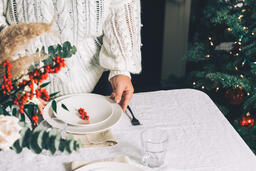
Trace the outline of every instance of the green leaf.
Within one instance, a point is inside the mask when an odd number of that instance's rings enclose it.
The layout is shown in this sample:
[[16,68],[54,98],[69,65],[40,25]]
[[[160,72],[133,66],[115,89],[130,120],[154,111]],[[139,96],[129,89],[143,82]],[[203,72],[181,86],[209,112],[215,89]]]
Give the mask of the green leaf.
[[43,149],[46,149],[47,151],[48,147],[49,135],[49,133],[45,131],[42,137],[42,140],[43,144],[41,145]]
[[61,139],[60,133],[55,129],[51,130],[49,134],[48,149],[50,150],[51,154],[54,154],[59,148],[60,143]]
[[40,131],[38,130],[34,130],[36,131],[33,131],[30,141],[30,145],[29,147],[34,153],[39,154],[43,151],[42,150],[39,145],[37,139],[38,141],[39,134],[40,136]]
[[60,91],[50,94],[50,98],[52,98],[61,92]]
[[65,151],[68,155],[69,154],[72,152],[72,147],[71,149],[72,145],[72,140],[67,140],[66,142]]
[[49,46],[48,49],[48,55],[49,53],[51,57],[54,57],[55,55],[55,50],[53,46]]
[[57,113],[57,105],[55,100],[53,100],[51,106],[54,112]]
[[20,115],[20,120],[21,122],[25,122],[25,115],[23,114]]
[[3,108],[0,104],[0,115],[2,115],[4,111],[3,112]]
[[41,50],[42,54],[45,55],[46,55],[45,48],[45,46],[43,46]]
[[64,152],[65,148],[65,146],[66,140],[64,139],[60,139],[60,142],[58,150],[61,152]]
[[33,104],[28,104],[30,105],[26,105],[25,108],[27,108],[27,113],[28,117],[32,118],[30,117],[32,117],[33,108]]
[[13,108],[12,113],[12,115],[16,117],[17,115],[17,109],[15,108]]
[[22,130],[21,133],[20,146],[23,147],[28,147],[29,145],[30,139],[32,132],[29,128],[26,128]]
[[5,116],[9,116],[10,115],[8,111],[5,109],[9,106],[4,105],[2,108],[3,109],[3,113]]
[[40,84],[40,88],[43,88],[49,85],[51,82],[50,81],[45,83],[44,82],[41,86]]
[[67,41],[63,43],[63,49],[70,49],[71,47],[71,43]]
[[60,44],[58,44],[56,49],[57,51],[56,57],[57,56],[63,57],[61,56],[63,56],[62,47]]
[[52,136],[49,138],[49,140],[48,144],[49,142],[48,146],[48,150],[52,153],[50,154],[53,154],[58,150],[56,149],[54,143],[55,145],[55,141],[56,137]]
[[63,105],[62,103],[61,107],[68,111],[69,111],[69,110],[64,103]]
[[17,139],[11,148],[17,153],[21,153],[22,151],[22,147],[20,145],[19,139],[18,141]]

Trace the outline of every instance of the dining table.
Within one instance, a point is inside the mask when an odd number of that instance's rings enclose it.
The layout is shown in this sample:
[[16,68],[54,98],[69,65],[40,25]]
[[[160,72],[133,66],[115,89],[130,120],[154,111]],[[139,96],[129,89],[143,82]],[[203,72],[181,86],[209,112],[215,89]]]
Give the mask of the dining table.
[[[54,155],[36,154],[27,149],[23,149],[22,153],[16,154],[13,150],[0,152],[0,171],[14,171],[18,170],[25,171],[65,171],[71,170],[70,162],[78,160],[87,161],[92,161],[121,156],[128,156],[133,165],[145,170],[178,171],[256,171],[256,158],[254,154],[225,117],[207,94],[201,91],[192,89],[178,89],[176,90],[166,90],[147,92],[135,93],[129,105],[136,117],[143,124],[138,126],[133,126],[130,121],[130,117],[129,113],[123,113],[120,119],[111,129],[112,133],[118,142],[116,145],[107,147],[83,148],[69,155],[67,154]],[[169,139],[164,165],[158,168],[150,168],[143,166],[141,159],[143,155],[143,149],[141,141],[141,132],[151,128],[155,129],[157,128],[165,130],[168,133]]]

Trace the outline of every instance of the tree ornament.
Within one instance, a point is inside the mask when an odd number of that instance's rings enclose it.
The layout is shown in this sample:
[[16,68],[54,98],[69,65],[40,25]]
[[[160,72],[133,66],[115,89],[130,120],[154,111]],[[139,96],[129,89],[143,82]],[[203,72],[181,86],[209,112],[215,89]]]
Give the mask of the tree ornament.
[[228,89],[225,93],[225,96],[229,103],[234,105],[238,105],[241,104],[244,100],[245,95],[242,89],[243,88],[232,88]]
[[252,117],[251,116],[249,112],[248,112],[245,117],[244,115],[241,119],[240,123],[243,128],[248,129],[253,127],[254,125],[255,119]]

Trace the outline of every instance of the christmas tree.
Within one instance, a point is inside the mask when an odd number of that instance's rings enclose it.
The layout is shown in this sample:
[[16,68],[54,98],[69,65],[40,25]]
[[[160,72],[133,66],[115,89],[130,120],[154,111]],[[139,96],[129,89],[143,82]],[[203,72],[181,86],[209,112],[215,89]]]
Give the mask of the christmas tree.
[[200,21],[192,17],[192,25],[196,25],[196,32],[193,36],[192,42],[186,56],[189,64],[192,68],[187,77],[187,82],[189,86],[206,92],[214,101],[219,108],[224,114],[245,141],[256,154],[256,127],[254,123],[254,119],[256,115],[256,0],[219,0],[213,1],[209,0],[205,5],[204,11],[202,11],[202,17],[200,17]]

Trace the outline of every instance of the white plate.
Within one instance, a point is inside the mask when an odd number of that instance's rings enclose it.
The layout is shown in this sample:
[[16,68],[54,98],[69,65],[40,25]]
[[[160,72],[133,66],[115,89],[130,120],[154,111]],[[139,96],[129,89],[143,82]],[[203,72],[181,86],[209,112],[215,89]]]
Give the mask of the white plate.
[[82,167],[76,170],[77,171],[145,171],[132,165],[126,164],[127,163],[111,162],[100,162],[96,163],[93,163]]
[[[109,101],[112,106],[112,114],[111,114],[109,119],[106,120],[106,122],[103,122],[99,124],[95,124],[86,126],[80,126],[68,125],[66,131],[70,133],[78,134],[82,134],[91,133],[101,132],[110,128],[118,122],[123,112],[119,104],[114,103],[114,102],[107,97],[103,96],[102,97]],[[59,123],[51,119],[55,116],[54,115],[51,106],[51,102],[47,104],[43,111],[43,117],[48,123],[54,127],[59,128],[61,128],[61,123]],[[67,95],[55,99],[57,103],[58,102],[66,98],[73,96],[74,95]]]
[[[83,107],[89,116],[91,118],[89,119],[90,125],[95,124],[99,124],[106,121],[108,119],[109,119],[112,113],[112,106],[107,99],[100,95],[87,93],[88,94],[78,94],[64,99],[57,102],[57,113],[54,112],[54,115],[59,119],[69,124],[79,126],[88,126],[88,124],[86,124],[85,120],[81,119],[79,112],[78,114],[78,109]],[[62,106],[63,103],[66,107],[67,107],[69,111],[65,110]]]

